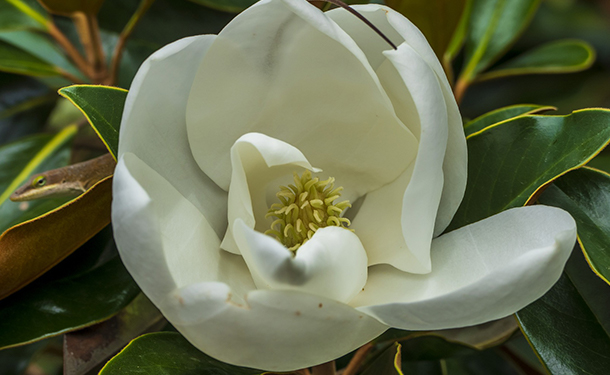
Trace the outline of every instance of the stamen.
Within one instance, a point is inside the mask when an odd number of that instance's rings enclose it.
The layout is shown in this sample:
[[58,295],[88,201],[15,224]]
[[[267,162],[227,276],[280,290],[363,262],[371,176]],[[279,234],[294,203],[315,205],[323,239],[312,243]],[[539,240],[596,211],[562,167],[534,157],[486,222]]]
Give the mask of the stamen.
[[350,201],[344,201],[332,204],[341,195],[342,187],[335,188],[335,180],[332,176],[322,182],[318,177],[312,178],[311,172],[307,170],[300,176],[293,172],[293,184],[281,186],[276,196],[281,203],[273,203],[265,217],[273,219],[269,229],[264,233],[274,237],[295,253],[301,246],[311,239],[319,228],[331,225],[346,228],[350,225],[350,221],[342,216],[344,210],[351,207]]

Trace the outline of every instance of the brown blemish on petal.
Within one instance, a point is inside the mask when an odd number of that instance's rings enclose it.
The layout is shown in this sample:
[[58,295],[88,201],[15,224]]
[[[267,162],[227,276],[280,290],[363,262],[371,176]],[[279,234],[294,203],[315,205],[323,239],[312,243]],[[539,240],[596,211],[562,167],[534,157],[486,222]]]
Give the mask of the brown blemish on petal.
[[321,303],[319,303],[318,307],[321,308],[323,307],[323,304]]
[[301,312],[300,311],[296,311],[295,314],[296,316],[300,316],[301,314]]
[[180,305],[184,306],[185,304],[184,299],[180,296],[178,296],[178,300],[180,304]]

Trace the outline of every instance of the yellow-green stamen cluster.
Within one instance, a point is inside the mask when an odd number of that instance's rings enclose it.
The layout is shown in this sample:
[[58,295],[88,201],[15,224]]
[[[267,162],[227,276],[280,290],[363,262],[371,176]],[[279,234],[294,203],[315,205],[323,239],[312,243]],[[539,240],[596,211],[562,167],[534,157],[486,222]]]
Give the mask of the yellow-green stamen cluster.
[[312,178],[311,172],[307,170],[300,177],[294,172],[294,183],[287,186],[280,186],[280,190],[276,195],[280,202],[273,204],[266,215],[267,218],[276,218],[271,225],[271,229],[264,233],[273,236],[291,250],[295,251],[310,239],[319,228],[330,226],[346,227],[350,225],[349,219],[341,217],[343,211],[352,206],[347,200],[337,203],[333,202],[341,196],[342,187],[335,188],[334,183],[335,179],[331,177],[321,182],[318,177]]

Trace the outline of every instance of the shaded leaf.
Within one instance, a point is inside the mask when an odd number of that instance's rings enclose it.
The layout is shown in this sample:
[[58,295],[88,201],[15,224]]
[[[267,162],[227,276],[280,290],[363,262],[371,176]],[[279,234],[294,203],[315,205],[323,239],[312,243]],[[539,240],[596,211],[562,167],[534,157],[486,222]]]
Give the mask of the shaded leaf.
[[583,165],[605,147],[610,140],[610,110],[600,109],[578,110],[567,116],[544,116],[540,115],[522,116],[501,123],[468,137],[468,180],[464,198],[447,231],[452,230],[477,221],[511,208],[525,205],[535,194],[539,188],[567,172]]
[[112,183],[112,176],[98,182],[85,193],[57,208],[43,215],[12,227],[3,233],[0,237],[0,264],[3,270],[0,280],[0,299],[18,290],[48,270],[83,244],[110,223],[110,214]]
[[362,373],[362,375],[403,375],[402,368],[401,347],[401,343],[394,343],[381,353],[377,357]]
[[533,114],[556,109],[556,107],[531,104],[524,104],[520,105],[514,105],[500,108],[482,115],[466,123],[464,127],[465,134],[468,136],[482,130],[487,127],[495,124],[521,115]]
[[110,318],[126,306],[141,292],[121,262],[111,236],[111,229],[107,228],[43,276],[20,291],[0,302],[0,347],[9,347],[28,343],[85,327]]
[[27,0],[0,0],[0,31],[18,30],[25,29],[47,30],[48,15],[44,14],[42,10],[37,8],[38,2]]
[[160,329],[166,322],[158,309],[143,294],[139,294],[134,300],[116,315],[110,319],[87,328],[64,334],[64,373],[71,374],[85,374],[94,369],[100,367],[110,356],[115,354],[133,339],[150,330]]
[[437,360],[459,356],[470,355],[478,353],[480,351],[474,348],[458,343],[450,342],[441,337],[424,335],[425,336],[414,337],[400,341],[403,347],[403,352],[402,357],[404,361],[426,361]]
[[440,361],[443,375],[487,375],[491,374],[496,375],[521,375],[523,374],[515,365],[510,362],[497,350],[488,350],[472,355],[445,359]]
[[120,123],[124,105],[127,94],[126,90],[114,87],[87,85],[74,85],[63,88],[59,90],[60,95],[64,96],[83,112],[98,135],[107,147],[110,152],[116,157],[118,150],[118,140]]
[[3,375],[20,375],[24,374],[26,369],[35,353],[45,346],[46,342],[38,342],[32,344],[0,351],[0,367]]
[[468,31],[468,25],[474,0],[466,0],[463,10],[455,30],[443,55],[441,60],[445,71],[450,82],[454,82],[454,76],[452,63],[462,48]]
[[568,263],[566,270],[555,286],[540,299],[518,312],[517,315],[523,332],[551,374],[604,374],[610,367],[610,338],[608,331],[610,319],[607,307],[610,302],[610,286],[598,278],[591,272],[579,251],[576,250]]
[[144,335],[134,340],[116,356],[106,364],[99,375],[118,375],[141,374],[144,368],[147,375],[184,375],[188,374],[209,375],[252,375],[265,373],[264,371],[237,367],[216,360],[208,356],[194,347],[179,333],[169,332],[159,332]]
[[[22,203],[8,201],[9,196],[33,174],[64,166],[68,163],[70,155],[70,148],[71,142],[77,130],[76,126],[70,126],[55,135],[37,135],[0,147],[0,233],[4,232],[10,227],[40,215],[63,204],[67,199],[40,200]],[[4,272],[0,276],[0,286],[3,278]],[[0,248],[0,260],[4,250]]]
[[438,0],[434,1],[424,0],[386,0],[385,4],[409,18],[423,33],[438,57],[442,58],[450,43],[457,27],[466,4],[466,0]]
[[227,12],[238,13],[257,2],[257,0],[189,0],[195,3],[217,10]]
[[577,223],[579,240],[585,255],[592,269],[597,275],[610,284],[610,249],[608,245],[610,241],[610,175],[601,171],[590,169],[585,167],[568,173],[558,179],[546,189],[539,199],[541,203],[563,208],[573,216]]
[[25,51],[10,44],[0,41],[0,71],[31,76],[56,76],[61,74],[59,69],[37,57]]
[[464,68],[460,76],[460,80],[471,82],[476,75],[488,67],[506,51],[530,22],[541,0],[474,0],[469,22],[469,27],[465,43],[465,57]]
[[95,15],[99,11],[105,0],[38,0],[50,13],[66,16],[70,16],[76,13],[80,12],[91,15]]
[[479,75],[478,80],[485,80],[515,75],[536,74],[569,73],[581,71],[590,67],[593,63],[595,59],[595,51],[591,45],[581,40],[562,40],[548,43],[525,53],[509,61],[486,73]]
[[7,143],[12,142],[24,137],[41,131],[54,105],[57,98],[56,94],[49,90],[49,88],[36,80],[29,77],[0,73],[0,146]]

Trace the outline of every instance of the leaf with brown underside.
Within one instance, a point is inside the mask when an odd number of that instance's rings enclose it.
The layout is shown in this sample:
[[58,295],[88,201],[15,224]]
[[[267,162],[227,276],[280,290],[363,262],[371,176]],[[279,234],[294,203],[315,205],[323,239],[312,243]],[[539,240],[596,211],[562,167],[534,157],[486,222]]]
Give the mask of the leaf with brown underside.
[[61,206],[43,215],[10,228],[0,236],[0,268],[2,272],[0,279],[0,300],[20,289],[41,275],[70,254],[103,228],[110,223],[110,216],[112,181],[111,176],[100,181],[85,193]]

